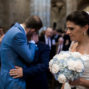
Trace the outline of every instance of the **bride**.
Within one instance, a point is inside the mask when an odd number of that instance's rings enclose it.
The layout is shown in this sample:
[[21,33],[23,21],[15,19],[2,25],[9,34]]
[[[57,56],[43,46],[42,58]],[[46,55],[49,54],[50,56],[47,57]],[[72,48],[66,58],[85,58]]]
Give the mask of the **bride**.
[[[68,33],[70,37],[72,41],[73,41],[69,50],[73,52],[76,52],[74,51],[81,53],[84,58],[85,58],[84,60],[85,70],[81,78],[78,79],[70,82],[71,85],[76,86],[76,89],[89,89],[89,17],[88,13],[87,13],[83,11],[76,11],[67,16],[66,23],[67,31],[67,35]],[[63,85],[61,89],[64,89],[64,85]]]

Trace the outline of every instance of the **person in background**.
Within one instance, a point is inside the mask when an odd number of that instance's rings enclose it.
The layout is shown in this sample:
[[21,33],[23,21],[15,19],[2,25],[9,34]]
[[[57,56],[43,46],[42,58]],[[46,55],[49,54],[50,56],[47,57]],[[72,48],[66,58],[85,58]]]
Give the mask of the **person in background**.
[[55,54],[54,55],[55,51],[54,53],[55,49],[55,42],[52,38],[53,34],[53,29],[49,27],[48,27],[46,31],[45,30],[45,34],[39,37],[39,41],[43,42],[44,43],[49,46],[50,50],[50,59],[52,59],[52,58]]
[[56,32],[56,38],[55,39],[57,44],[59,37],[60,37],[64,36],[61,34],[63,34],[63,30],[61,29],[57,29]]
[[63,37],[59,37],[57,45],[56,53],[58,54],[63,50],[64,44],[63,45],[64,41]]
[[45,30],[45,34],[39,37],[39,40],[49,46],[51,50],[52,44],[52,39],[51,38],[53,34],[53,32],[52,28],[48,27],[46,31]]
[[66,31],[63,35],[64,43],[64,51],[68,51],[71,43],[71,41],[70,37],[67,33],[66,35]]

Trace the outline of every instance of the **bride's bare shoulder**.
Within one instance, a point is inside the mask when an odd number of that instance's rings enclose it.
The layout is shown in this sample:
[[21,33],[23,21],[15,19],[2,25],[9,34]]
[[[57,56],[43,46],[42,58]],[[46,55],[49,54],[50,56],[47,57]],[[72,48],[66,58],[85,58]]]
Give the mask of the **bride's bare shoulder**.
[[72,52],[76,51],[76,47],[78,46],[78,42],[72,41],[70,46],[69,51],[73,51]]

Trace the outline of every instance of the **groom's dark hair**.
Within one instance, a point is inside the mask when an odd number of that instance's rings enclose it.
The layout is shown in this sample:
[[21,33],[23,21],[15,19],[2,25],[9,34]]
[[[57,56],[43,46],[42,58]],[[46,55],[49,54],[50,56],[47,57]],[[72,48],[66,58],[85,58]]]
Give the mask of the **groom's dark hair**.
[[30,17],[25,20],[25,22],[26,28],[30,28],[38,30],[43,26],[42,22],[40,18],[41,17],[36,16],[32,16]]

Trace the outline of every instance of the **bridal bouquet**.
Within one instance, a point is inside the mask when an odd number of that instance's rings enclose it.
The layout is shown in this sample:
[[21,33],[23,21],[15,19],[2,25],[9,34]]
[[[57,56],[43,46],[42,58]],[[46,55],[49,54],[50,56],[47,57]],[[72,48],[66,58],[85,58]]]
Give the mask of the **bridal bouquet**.
[[61,52],[53,57],[54,58],[50,60],[49,65],[50,72],[54,75],[55,79],[60,83],[65,83],[69,81],[70,79],[72,81],[80,77],[81,77],[81,76],[84,71],[84,64],[83,59],[80,53],[78,52],[63,51],[61,51]]

